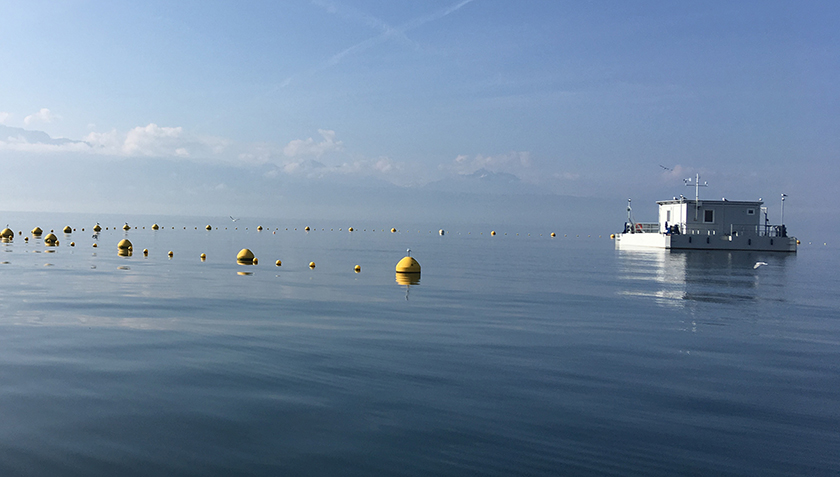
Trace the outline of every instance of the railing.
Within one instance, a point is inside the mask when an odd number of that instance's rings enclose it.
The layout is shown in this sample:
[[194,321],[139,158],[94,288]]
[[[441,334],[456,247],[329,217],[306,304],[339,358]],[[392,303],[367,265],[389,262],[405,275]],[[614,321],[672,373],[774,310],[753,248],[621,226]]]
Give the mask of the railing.
[[626,222],[624,231],[627,233],[660,233],[660,228],[659,223],[646,223],[636,222],[634,223]]
[[720,228],[708,225],[692,224],[678,224],[673,226],[677,229],[671,233],[678,233],[690,235],[712,235],[735,236],[756,236],[779,237],[787,237],[786,227],[783,225],[776,225],[734,224],[730,224],[728,228]]

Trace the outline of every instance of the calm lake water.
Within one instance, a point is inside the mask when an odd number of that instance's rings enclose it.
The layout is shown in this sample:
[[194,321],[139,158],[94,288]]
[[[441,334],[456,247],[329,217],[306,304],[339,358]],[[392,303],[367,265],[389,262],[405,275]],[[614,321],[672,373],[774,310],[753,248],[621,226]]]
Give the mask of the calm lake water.
[[[156,232],[147,218],[126,234],[115,221],[95,239],[91,223],[70,224],[78,230],[65,237],[63,217],[46,223],[18,220],[10,226],[25,233],[36,225],[57,231],[58,248],[21,236],[0,247],[0,475],[837,475],[840,471],[840,304],[837,249],[803,244],[798,254],[703,252],[680,253],[615,251],[612,240],[549,230],[466,228],[439,235],[436,227],[357,226],[351,234],[344,224],[291,224],[249,222],[217,219],[211,232],[194,219],[161,218]],[[418,285],[397,284],[393,268],[409,247],[423,269]],[[261,259],[257,266],[236,265],[236,253],[247,246]],[[135,244],[132,257],[117,256],[117,243],[126,236]]]

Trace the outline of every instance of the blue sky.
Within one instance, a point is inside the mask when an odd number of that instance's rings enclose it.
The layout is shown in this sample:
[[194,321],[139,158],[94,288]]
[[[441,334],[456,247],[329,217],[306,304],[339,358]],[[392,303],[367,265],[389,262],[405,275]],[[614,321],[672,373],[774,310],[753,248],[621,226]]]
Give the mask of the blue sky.
[[[772,208],[781,192],[789,194],[785,215],[793,229],[824,230],[826,220],[836,232],[840,216],[824,198],[838,180],[837,154],[840,149],[838,7],[837,2],[758,2],[402,1],[321,0],[273,2],[0,2],[0,161],[6,164],[0,187],[12,192],[0,209],[120,212],[111,197],[123,191],[125,212],[183,213],[225,216],[228,212],[291,216],[307,214],[375,216],[377,207],[396,215],[407,191],[415,197],[405,210],[433,209],[429,216],[494,219],[500,196],[515,196],[523,211],[498,215],[499,220],[578,220],[594,213],[598,226],[619,228],[625,199],[632,196],[640,214],[646,202],[686,193],[681,179],[699,172],[711,184],[703,193],[735,199],[766,198]],[[585,214],[564,215],[562,197],[593,198]],[[59,206],[24,192],[35,188],[63,197]],[[92,193],[77,194],[67,178],[99,184]]]

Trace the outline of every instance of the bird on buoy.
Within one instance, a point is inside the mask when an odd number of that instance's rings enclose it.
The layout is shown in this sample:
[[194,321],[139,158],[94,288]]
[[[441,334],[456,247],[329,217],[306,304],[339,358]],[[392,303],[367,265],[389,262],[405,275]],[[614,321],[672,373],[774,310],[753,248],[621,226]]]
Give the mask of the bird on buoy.
[[404,273],[419,274],[421,273],[421,269],[420,265],[414,258],[410,256],[410,249],[407,250],[407,255],[398,262],[396,266],[396,273]]

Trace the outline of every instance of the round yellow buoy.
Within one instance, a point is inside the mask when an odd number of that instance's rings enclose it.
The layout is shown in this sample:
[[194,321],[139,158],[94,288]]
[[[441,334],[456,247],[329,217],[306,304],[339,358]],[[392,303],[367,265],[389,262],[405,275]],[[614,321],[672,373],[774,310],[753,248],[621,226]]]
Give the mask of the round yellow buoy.
[[41,228],[39,227],[35,227],[31,232],[33,236],[40,236],[43,232]]
[[391,233],[395,233],[397,231],[396,228],[391,228]]
[[155,224],[152,225],[152,229],[155,230],[159,230],[159,225],[155,223]]
[[144,249],[143,252],[144,255],[147,256],[149,252],[148,249]]
[[615,234],[611,234],[610,237],[610,239],[615,239]]
[[309,226],[305,226],[304,230],[308,232],[309,230],[310,232],[310,228]]
[[796,242],[798,246],[800,244],[800,240],[797,239]]
[[258,258],[255,257],[253,260],[253,265],[257,265],[258,263]]
[[63,233],[67,234],[72,233],[72,228],[68,225],[69,226],[65,226],[63,230]]
[[262,231],[263,229],[263,228],[261,225],[257,227],[257,229],[258,231]]
[[361,268],[360,265],[356,265],[354,268],[355,273],[359,273],[361,272]]
[[282,264],[281,260],[277,260],[275,263],[276,266],[280,267]]
[[127,239],[122,239],[118,244],[118,249],[125,250],[129,250],[133,249],[133,246],[131,242]]
[[208,224],[209,225],[206,225],[205,229],[209,231],[212,230],[212,226]]
[[75,247],[75,242],[71,242],[70,245],[71,247]]
[[349,227],[348,230],[349,232],[353,232],[354,231],[353,227]]
[[315,262],[313,261],[314,262],[310,262],[309,267],[312,269],[316,268],[315,267]]
[[238,263],[243,264],[252,264],[255,257],[253,253],[250,249],[245,248],[238,253],[236,258]]
[[414,273],[418,274],[422,271],[420,265],[413,257],[407,256],[400,260],[396,266],[396,273]]
[[44,243],[48,245],[56,245],[57,243],[57,238],[54,234],[50,233],[44,239]]
[[122,228],[127,231],[128,229],[129,231],[131,227],[126,223]]
[[169,250],[168,255],[170,258],[174,256],[172,255],[174,255],[172,251],[170,251]]
[[203,252],[200,256],[200,258],[202,261],[206,260],[206,254],[204,253]]
[[439,235],[443,236],[444,234],[445,236],[445,232],[444,229],[440,229],[439,231]]
[[491,231],[491,235],[494,236],[496,235],[496,232],[495,231]]
[[550,235],[552,237],[556,237],[556,235],[553,231]]
[[24,237],[24,241],[27,242],[29,241],[29,237],[27,236],[28,237]]
[[12,238],[14,237],[14,233],[11,229],[7,228],[4,228],[0,233],[0,237],[5,238]]
[[92,247],[95,248],[97,247],[97,243],[94,243],[93,242]]

